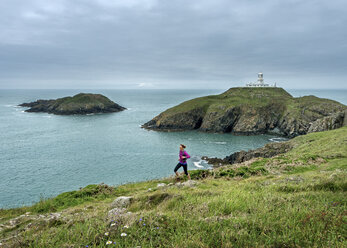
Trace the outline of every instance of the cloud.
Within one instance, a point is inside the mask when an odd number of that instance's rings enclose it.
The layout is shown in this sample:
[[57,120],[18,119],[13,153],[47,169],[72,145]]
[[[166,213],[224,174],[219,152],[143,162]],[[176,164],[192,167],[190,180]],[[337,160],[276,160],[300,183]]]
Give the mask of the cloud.
[[157,0],[125,0],[127,1],[121,0],[97,0],[96,3],[102,6],[108,7],[121,8],[134,8],[138,7],[142,8],[149,9],[156,5],[157,4]]
[[339,0],[327,2],[322,0],[309,1],[287,0],[283,1],[271,0],[258,1],[206,0],[174,0],[170,1],[148,0],[79,0],[72,1],[62,0],[49,1],[38,0],[5,0],[0,2],[0,88],[13,87],[42,87],[41,80],[48,82],[46,88],[76,87],[81,81],[85,81],[85,87],[160,87],[167,88],[180,87],[203,88],[207,87],[223,88],[254,80],[258,71],[263,71],[267,81],[283,82],[284,87],[326,87],[327,77],[332,82],[328,87],[345,87],[347,62],[347,31],[345,27],[347,22],[347,2]]
[[140,83],[139,82],[138,87],[143,88],[151,88],[155,85],[154,84],[150,83]]

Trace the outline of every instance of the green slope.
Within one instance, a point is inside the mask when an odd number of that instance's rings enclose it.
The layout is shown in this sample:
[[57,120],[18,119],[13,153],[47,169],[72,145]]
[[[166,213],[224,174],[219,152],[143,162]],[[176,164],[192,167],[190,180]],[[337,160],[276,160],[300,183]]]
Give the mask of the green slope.
[[[0,224],[7,226],[11,219],[30,211],[29,216],[19,218],[19,222],[10,229],[5,228],[0,231],[1,239],[11,238],[2,242],[5,247],[87,247],[182,247],[347,247],[346,213],[347,201],[346,195],[347,185],[347,127],[331,131],[314,133],[298,137],[290,140],[294,147],[290,152],[273,158],[265,159],[260,158],[241,164],[227,166],[211,171],[191,171],[192,176],[198,183],[196,187],[181,187],[171,186],[156,188],[158,182],[168,183],[176,181],[172,178],[128,184],[116,187],[109,187],[104,185],[92,186],[76,191],[62,194],[55,198],[45,200],[31,207],[5,210],[0,210]],[[127,210],[134,213],[134,219],[122,219],[121,225],[112,227],[105,217],[114,198],[121,195],[133,196],[134,200]],[[60,211],[61,217],[52,221],[35,220],[32,216],[45,215],[51,211]],[[116,245],[106,245],[106,241],[114,241]],[[125,232],[127,236],[120,235]]]

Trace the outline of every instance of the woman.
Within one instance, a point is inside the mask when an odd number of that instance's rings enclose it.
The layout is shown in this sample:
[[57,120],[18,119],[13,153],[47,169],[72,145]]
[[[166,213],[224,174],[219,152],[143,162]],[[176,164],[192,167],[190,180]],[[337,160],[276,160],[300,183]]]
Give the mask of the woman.
[[179,177],[177,170],[182,166],[184,170],[184,173],[188,176],[188,180],[191,180],[190,175],[188,173],[187,166],[187,162],[186,160],[190,158],[190,155],[184,150],[186,147],[185,145],[181,144],[180,145],[179,158],[179,162],[176,166],[174,170],[174,173],[175,171],[177,177]]

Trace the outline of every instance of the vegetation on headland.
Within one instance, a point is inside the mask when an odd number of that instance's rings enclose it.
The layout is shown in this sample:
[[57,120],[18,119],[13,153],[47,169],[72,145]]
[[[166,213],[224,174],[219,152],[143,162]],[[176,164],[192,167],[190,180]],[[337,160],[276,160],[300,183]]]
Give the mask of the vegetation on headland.
[[214,132],[232,132],[236,134],[254,134],[271,132],[275,132],[289,137],[293,137],[315,131],[322,131],[334,129],[342,126],[347,106],[332,100],[319,98],[314,96],[307,96],[295,98],[281,88],[259,88],[241,87],[239,88],[232,88],[221,94],[196,98],[182,103],[163,112],[148,122],[143,125],[144,128],[161,131],[185,130],[197,129],[201,131]]
[[[105,185],[91,185],[77,191],[68,192],[51,199],[43,200],[33,206],[14,209],[4,209],[0,211],[0,239],[3,247],[174,247],[347,247],[347,214],[346,210],[347,202],[346,194],[347,188],[347,126],[332,131],[312,133],[289,140],[294,147],[288,152],[271,158],[258,158],[239,164],[228,165],[212,170],[198,170],[190,171],[192,179],[197,181],[197,185],[193,187],[177,187],[173,177],[112,187]],[[133,200],[126,210],[132,212],[136,218],[123,219],[121,223],[114,223],[106,218],[111,203],[117,196],[132,196]],[[157,183],[167,183],[166,187],[157,187]],[[56,213],[60,213],[58,218],[48,218]],[[109,240],[112,244],[106,245]]]
[[100,94],[92,94],[80,93],[72,97],[59,98],[55,100],[38,100],[34,102],[21,104],[18,106],[26,107],[30,108],[24,111],[28,112],[44,112],[62,115],[82,114],[103,113],[119,112],[120,111],[125,110],[125,108],[115,103],[108,98]]

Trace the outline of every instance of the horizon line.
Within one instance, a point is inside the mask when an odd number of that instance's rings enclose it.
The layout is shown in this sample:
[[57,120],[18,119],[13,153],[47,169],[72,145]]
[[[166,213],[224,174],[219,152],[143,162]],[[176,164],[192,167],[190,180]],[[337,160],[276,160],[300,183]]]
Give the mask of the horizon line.
[[[0,90],[227,90],[233,88],[263,88],[261,87],[253,87],[239,86],[235,86],[237,87],[223,88],[0,88]],[[263,87],[266,88],[282,88],[286,90],[347,90],[347,86],[346,88],[294,88],[274,87]]]

